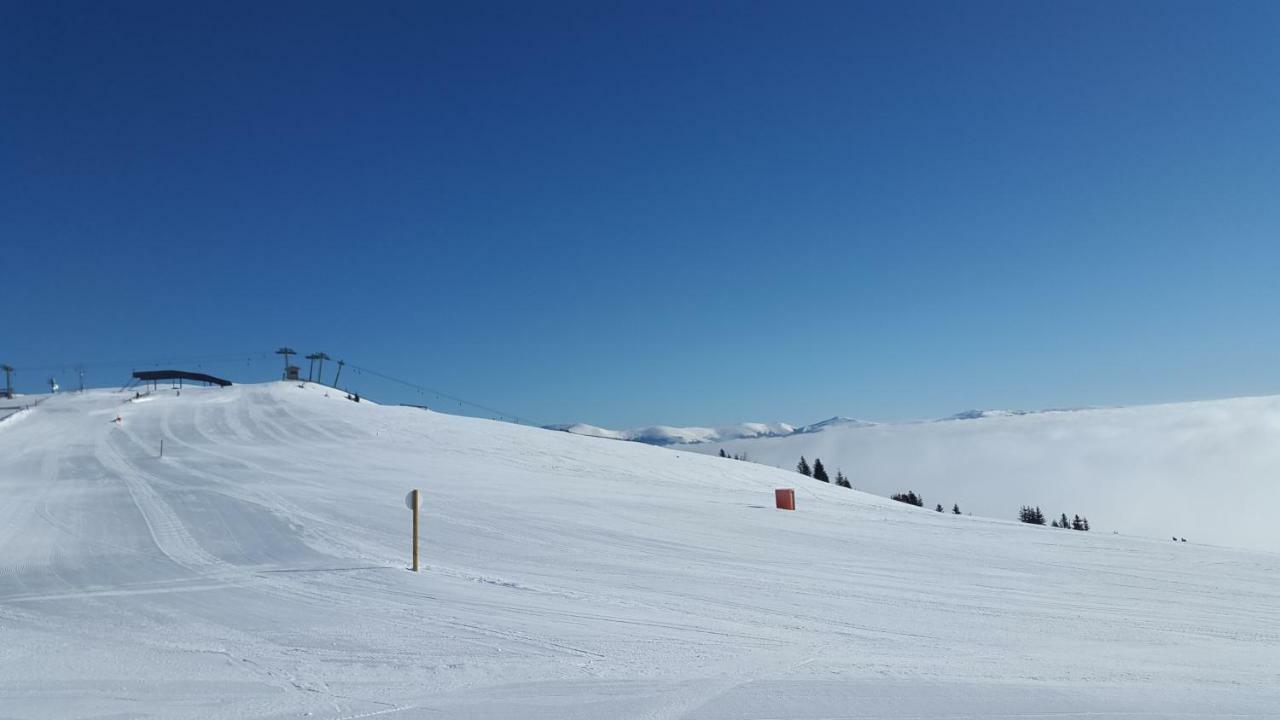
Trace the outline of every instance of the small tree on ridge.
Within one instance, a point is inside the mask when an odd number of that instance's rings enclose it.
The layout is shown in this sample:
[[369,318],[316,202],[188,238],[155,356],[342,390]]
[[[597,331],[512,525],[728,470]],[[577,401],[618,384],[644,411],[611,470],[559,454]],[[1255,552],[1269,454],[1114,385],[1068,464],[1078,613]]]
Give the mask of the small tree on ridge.
[[909,491],[906,493],[898,493],[891,496],[893,500],[921,507],[923,506],[923,497],[916,495],[913,491]]
[[812,470],[814,479],[829,483],[830,479],[824,467],[819,458],[815,458],[814,464]]

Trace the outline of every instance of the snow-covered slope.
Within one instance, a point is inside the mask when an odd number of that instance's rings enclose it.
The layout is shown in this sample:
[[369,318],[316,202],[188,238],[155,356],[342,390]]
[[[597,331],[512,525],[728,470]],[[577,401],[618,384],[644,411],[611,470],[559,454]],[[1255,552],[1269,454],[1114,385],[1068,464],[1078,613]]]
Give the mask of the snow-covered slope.
[[48,395],[27,395],[15,393],[14,397],[7,398],[0,395],[0,421],[19,415],[23,410],[37,405],[45,399]]
[[[796,475],[756,464],[410,409],[351,403],[318,387],[277,384],[160,394],[136,403],[114,392],[58,396],[0,428],[0,716],[8,718],[568,718],[730,718],[1273,717],[1280,697],[1280,556],[942,515],[839,488],[798,483],[798,512],[773,510],[773,488],[795,482]],[[402,498],[414,486],[425,493],[424,573],[407,573],[409,515]]]
[[1280,551],[1280,525],[1266,508],[1280,508],[1280,396],[1119,408],[1017,413],[993,411],[961,413],[955,421],[830,428],[818,433],[796,434],[783,438],[728,442],[684,448],[690,451],[744,453],[753,461],[793,469],[800,456],[820,458],[831,473],[840,468],[858,488],[883,496],[910,489],[922,494],[930,507],[937,503],[985,516],[1013,518],[1022,504],[1037,505],[1054,518],[1061,513],[1086,515],[1095,531],[1138,534],[1167,539],[1174,535],[1202,541]]

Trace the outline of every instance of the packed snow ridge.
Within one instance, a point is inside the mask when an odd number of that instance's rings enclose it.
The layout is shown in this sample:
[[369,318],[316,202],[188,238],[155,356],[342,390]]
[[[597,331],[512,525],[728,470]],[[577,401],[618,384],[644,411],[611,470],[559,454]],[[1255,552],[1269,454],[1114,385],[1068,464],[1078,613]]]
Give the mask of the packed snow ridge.
[[[1091,718],[1275,717],[1280,692],[1280,555],[934,513],[753,463],[670,449],[362,402],[311,384],[273,383],[161,392],[143,398],[112,392],[59,395],[0,424],[0,710],[4,717],[318,718],[587,720],[616,719],[1022,718],[1061,715]],[[1160,430],[1203,453],[1236,436],[1277,448],[1275,400],[1255,407],[1223,406],[1220,435],[1172,420]],[[410,520],[403,498],[411,487],[423,491],[423,572],[407,572]],[[731,441],[765,444],[888,432],[875,426]],[[1277,504],[1229,485],[1238,518]],[[797,511],[774,509],[774,489],[795,487]],[[975,428],[1029,419],[993,418],[927,427]],[[1151,475],[1116,474],[1115,486],[1149,482]],[[1028,472],[1023,489],[1042,488],[1044,476]],[[1131,422],[1118,417],[1097,429],[1104,435]]]

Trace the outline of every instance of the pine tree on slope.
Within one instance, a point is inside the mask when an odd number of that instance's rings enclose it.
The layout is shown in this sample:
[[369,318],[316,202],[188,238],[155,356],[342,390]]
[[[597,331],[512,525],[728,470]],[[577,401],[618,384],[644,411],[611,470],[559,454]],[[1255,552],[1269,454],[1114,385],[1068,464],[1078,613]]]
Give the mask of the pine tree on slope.
[[1020,522],[1031,524],[1046,525],[1045,517],[1039,507],[1023,506],[1019,513]]
[[952,514],[956,515],[960,515],[961,511],[957,504],[953,504]]
[[830,479],[820,459],[816,457],[812,470],[814,479],[829,483]]
[[897,493],[891,496],[893,500],[921,507],[923,506],[923,497],[916,495],[913,491],[909,491],[906,493]]

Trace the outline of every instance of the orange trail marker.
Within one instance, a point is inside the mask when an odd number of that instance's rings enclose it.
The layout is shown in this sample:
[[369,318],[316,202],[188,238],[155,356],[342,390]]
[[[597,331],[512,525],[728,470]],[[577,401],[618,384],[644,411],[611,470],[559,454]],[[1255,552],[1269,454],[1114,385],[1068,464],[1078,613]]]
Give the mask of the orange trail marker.
[[775,489],[775,495],[776,505],[778,509],[790,510],[795,511],[795,490],[791,488]]

